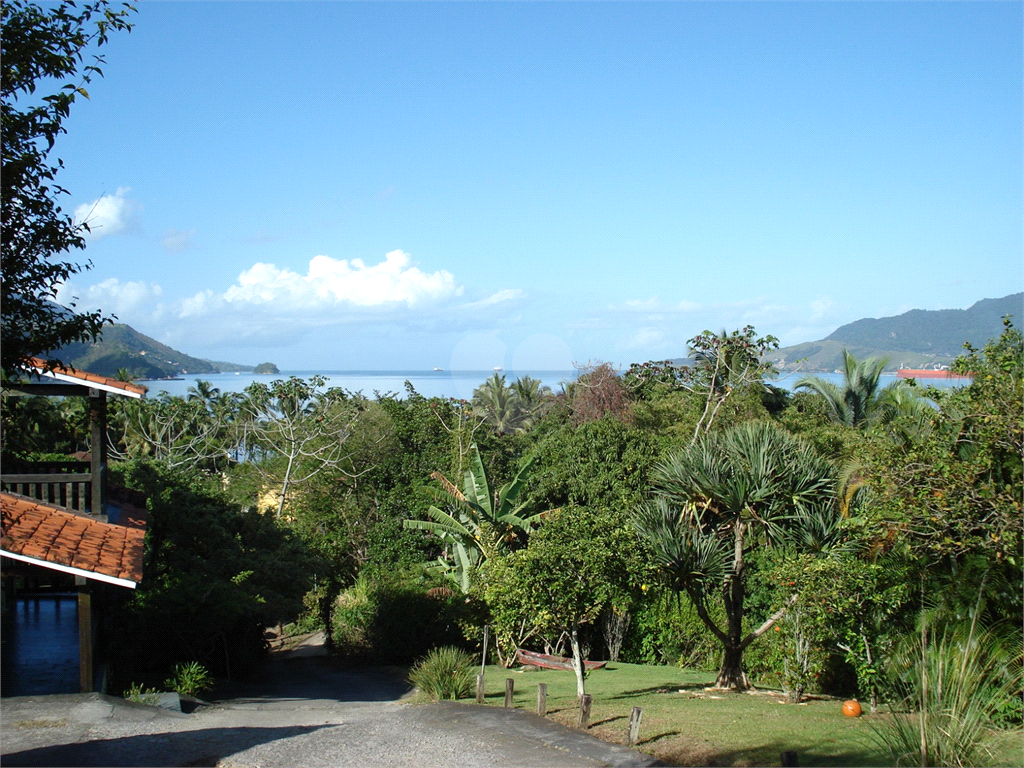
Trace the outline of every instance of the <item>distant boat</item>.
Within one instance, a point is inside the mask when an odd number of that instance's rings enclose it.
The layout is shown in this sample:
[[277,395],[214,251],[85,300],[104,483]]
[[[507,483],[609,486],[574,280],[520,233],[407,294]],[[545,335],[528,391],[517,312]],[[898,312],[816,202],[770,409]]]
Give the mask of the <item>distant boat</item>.
[[504,371],[502,370],[504,369],[500,366],[496,366],[492,369],[496,372]]
[[[517,653],[520,662],[525,665],[549,669],[572,670],[572,659],[568,658],[545,654],[519,649]],[[606,666],[607,661],[592,661],[584,660],[584,667],[588,670],[600,669]]]
[[435,367],[434,366],[433,371],[438,372],[440,372],[444,370],[444,369],[439,367]]

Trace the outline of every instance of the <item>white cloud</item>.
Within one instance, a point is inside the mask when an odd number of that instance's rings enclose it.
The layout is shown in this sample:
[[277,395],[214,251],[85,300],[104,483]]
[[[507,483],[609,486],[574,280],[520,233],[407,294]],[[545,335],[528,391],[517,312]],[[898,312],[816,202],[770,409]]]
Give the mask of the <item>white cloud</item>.
[[257,305],[272,304],[280,308],[316,309],[344,304],[367,307],[401,302],[409,306],[460,296],[464,292],[449,272],[442,270],[427,274],[411,264],[411,257],[400,249],[387,253],[383,262],[368,266],[361,259],[338,260],[322,255],[312,258],[305,275],[265,263],[258,263],[241,273],[236,284],[227,289],[223,295],[225,302]]
[[176,253],[188,250],[194,247],[192,240],[196,234],[196,229],[182,230],[171,228],[165,231],[161,239],[161,244],[164,249],[171,253]]
[[481,300],[464,304],[460,308],[464,310],[473,310],[487,307],[523,298],[525,295],[523,291],[519,289],[503,289]]
[[667,303],[662,301],[658,297],[654,297],[644,300],[630,300],[623,303],[623,309],[642,312],[662,314],[667,313],[694,312],[704,308],[700,304],[686,300],[682,300],[676,303]]
[[86,224],[90,229],[85,235],[87,239],[93,241],[119,233],[134,223],[138,210],[138,205],[127,197],[131,188],[122,187],[117,189],[114,195],[104,195],[90,202],[76,207],[73,216],[75,224]]
[[419,269],[407,253],[395,249],[374,265],[358,259],[340,260],[321,255],[311,259],[303,273],[262,261],[243,270],[233,284],[223,289],[206,289],[184,298],[163,297],[158,286],[111,279],[81,290],[69,284],[62,289],[64,297],[81,296],[80,307],[101,309],[169,344],[186,351],[200,346],[210,349],[218,345],[259,346],[293,346],[311,334],[337,342],[347,337],[407,338],[419,334],[431,339],[487,328],[493,333],[515,321],[524,294],[516,289],[502,289],[476,301],[463,299],[465,290],[448,270],[429,272]]
[[86,309],[93,308],[102,309],[104,313],[116,315],[119,319],[123,317],[137,317],[147,315],[159,306],[162,290],[160,286],[139,281],[122,282],[115,278],[110,278],[82,290],[70,283],[64,283],[57,291],[57,302],[67,306],[77,297],[79,306]]
[[665,334],[661,329],[649,327],[638,328],[633,335],[625,344],[626,348],[641,349],[645,349],[654,345],[664,344],[667,340]]

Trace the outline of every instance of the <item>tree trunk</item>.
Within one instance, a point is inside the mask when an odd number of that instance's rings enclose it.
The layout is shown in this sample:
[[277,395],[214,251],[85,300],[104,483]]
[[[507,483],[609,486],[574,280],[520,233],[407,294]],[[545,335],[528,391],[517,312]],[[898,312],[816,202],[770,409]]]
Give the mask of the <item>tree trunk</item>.
[[577,688],[577,696],[582,697],[585,693],[585,683],[584,666],[578,636],[577,626],[573,626],[570,635],[570,640],[573,653],[573,668],[576,676]]
[[289,458],[287,467],[281,490],[279,506],[277,511],[276,518],[280,519],[284,509],[285,501],[294,461],[294,453]]
[[715,687],[725,689],[740,691],[748,690],[751,686],[742,666],[742,656],[743,648],[726,645],[721,669],[715,683]]

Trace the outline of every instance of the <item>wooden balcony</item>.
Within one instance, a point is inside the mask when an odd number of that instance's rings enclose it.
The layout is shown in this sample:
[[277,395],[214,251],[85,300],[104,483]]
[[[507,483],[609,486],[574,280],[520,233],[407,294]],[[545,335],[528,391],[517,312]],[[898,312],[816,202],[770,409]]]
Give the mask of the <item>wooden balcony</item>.
[[[105,517],[101,500],[94,500],[93,476],[90,462],[76,461],[55,462],[5,462],[4,472],[0,476],[0,485],[3,491],[31,498],[49,505],[100,518]],[[95,501],[100,502],[97,510]],[[94,509],[100,514],[93,514]]]

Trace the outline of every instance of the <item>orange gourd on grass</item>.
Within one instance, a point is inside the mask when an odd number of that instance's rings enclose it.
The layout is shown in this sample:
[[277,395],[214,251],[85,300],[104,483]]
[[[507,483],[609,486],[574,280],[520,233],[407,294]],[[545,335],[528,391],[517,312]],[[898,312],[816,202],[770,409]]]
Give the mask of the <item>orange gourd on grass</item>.
[[859,717],[862,713],[862,708],[857,700],[848,700],[843,703],[842,710],[843,715],[850,717]]

